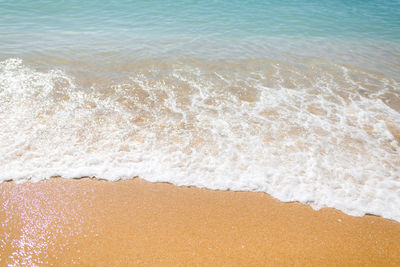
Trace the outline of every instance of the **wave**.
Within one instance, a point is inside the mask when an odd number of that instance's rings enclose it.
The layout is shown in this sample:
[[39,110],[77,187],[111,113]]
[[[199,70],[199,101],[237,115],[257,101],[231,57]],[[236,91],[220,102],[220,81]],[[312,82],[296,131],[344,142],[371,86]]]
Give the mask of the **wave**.
[[0,180],[37,181],[54,176],[69,178],[96,177],[113,181],[139,176],[147,180],[225,190],[263,191],[283,201],[298,201],[309,204],[314,208],[333,207],[352,215],[359,216],[369,213],[400,221],[400,114],[399,81],[384,75],[349,66],[310,60],[297,65],[268,60],[248,60],[229,62],[188,60],[168,62],[162,61],[136,62],[134,66],[121,66],[113,75],[94,71],[92,76],[72,71],[63,71],[57,68],[45,70],[24,64],[21,59],[11,58],[0,63]]

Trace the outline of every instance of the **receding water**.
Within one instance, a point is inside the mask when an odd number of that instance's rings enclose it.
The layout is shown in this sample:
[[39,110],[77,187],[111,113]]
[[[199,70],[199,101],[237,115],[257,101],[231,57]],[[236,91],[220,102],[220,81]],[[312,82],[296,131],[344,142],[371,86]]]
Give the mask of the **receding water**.
[[193,185],[215,189],[264,191],[284,201],[299,201],[310,204],[315,208],[334,207],[353,215],[375,214],[400,221],[400,19],[400,2],[392,1],[142,1],[0,1],[0,180],[39,180],[53,176],[73,177],[94,176],[111,180],[126,179],[138,176],[151,181],[165,181],[180,185]]

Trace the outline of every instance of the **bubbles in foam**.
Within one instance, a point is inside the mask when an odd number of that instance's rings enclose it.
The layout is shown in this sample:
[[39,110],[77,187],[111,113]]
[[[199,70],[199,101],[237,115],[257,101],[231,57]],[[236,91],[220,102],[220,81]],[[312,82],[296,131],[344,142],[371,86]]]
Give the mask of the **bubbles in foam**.
[[81,85],[86,83],[59,70],[38,71],[23,65],[17,58],[0,62],[0,180],[38,180],[59,175],[67,178],[87,176],[94,176],[111,180],[124,179],[139,176],[150,181],[163,181],[181,185],[192,185],[214,189],[249,190],[264,191],[284,201],[299,201],[310,204],[315,208],[334,207],[352,215],[375,214],[400,221],[400,147],[400,113],[395,99],[399,99],[399,82],[387,76],[347,66],[314,62],[292,65],[274,61],[209,62],[201,61],[162,62],[146,62],[129,67],[126,76],[117,81],[101,84],[93,82],[91,87]]

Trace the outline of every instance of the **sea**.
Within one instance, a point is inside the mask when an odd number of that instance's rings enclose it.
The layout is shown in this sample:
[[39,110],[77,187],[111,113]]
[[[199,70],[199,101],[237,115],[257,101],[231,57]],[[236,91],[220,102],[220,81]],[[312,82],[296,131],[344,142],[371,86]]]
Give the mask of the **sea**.
[[114,181],[139,177],[152,182],[167,182],[180,186],[193,186],[217,190],[262,191],[282,201],[298,201],[316,208],[332,207],[354,216],[373,214],[400,222],[400,0],[278,0],[140,1],[117,0],[77,1],[24,0],[12,1],[0,0],[0,181],[33,182],[57,176],[68,178],[92,177]]

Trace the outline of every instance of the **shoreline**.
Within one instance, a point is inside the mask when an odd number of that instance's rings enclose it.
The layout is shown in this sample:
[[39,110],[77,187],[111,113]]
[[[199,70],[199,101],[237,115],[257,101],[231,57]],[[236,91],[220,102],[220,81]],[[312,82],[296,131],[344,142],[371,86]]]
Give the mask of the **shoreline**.
[[223,191],[173,185],[168,183],[151,183],[138,178],[113,182],[88,178],[72,179],[52,178],[44,181],[23,183],[3,182],[0,186],[1,205],[0,212],[0,256],[0,265],[15,264],[43,264],[118,265],[175,265],[179,264],[194,265],[274,265],[278,264],[385,265],[400,265],[400,223],[373,215],[358,217],[349,216],[336,209],[326,208],[316,211],[309,206],[296,202],[282,202],[262,192]]

